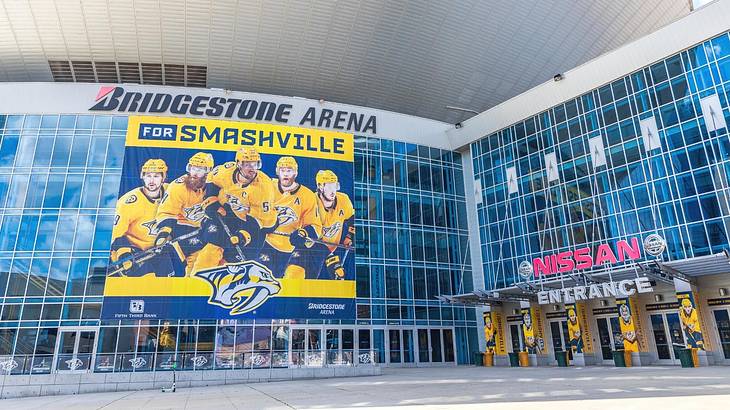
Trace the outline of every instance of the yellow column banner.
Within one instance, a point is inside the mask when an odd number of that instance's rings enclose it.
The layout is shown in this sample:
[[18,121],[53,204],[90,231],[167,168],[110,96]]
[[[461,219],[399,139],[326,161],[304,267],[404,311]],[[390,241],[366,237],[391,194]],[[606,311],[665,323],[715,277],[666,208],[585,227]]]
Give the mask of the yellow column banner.
[[523,334],[525,350],[531,354],[539,354],[544,353],[544,338],[543,323],[540,306],[529,308],[522,308],[521,312],[523,319]]
[[500,312],[492,311],[490,312],[484,312],[483,316],[484,320],[484,331],[486,343],[486,352],[493,353],[500,355],[506,355],[506,344],[504,336],[504,323],[503,318]]
[[589,326],[587,320],[585,304],[583,303],[580,304],[573,303],[565,305],[568,322],[567,323],[570,347],[574,353],[593,353],[593,344]]
[[641,344],[639,335],[641,327],[638,322],[640,316],[638,313],[635,300],[628,298],[617,298],[616,302],[618,310],[620,328],[623,340],[623,346],[625,351],[634,352],[639,352],[642,347],[646,346],[644,340],[644,344]]
[[705,350],[702,328],[699,311],[697,307],[695,296],[692,292],[677,292],[677,297],[679,304],[679,315],[681,324],[685,337],[686,343],[686,347],[691,348],[697,348]]

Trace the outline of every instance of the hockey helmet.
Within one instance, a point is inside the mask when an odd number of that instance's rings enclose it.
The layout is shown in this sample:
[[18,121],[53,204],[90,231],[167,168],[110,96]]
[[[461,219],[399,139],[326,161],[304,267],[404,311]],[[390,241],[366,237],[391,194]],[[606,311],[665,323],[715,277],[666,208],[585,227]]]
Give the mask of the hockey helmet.
[[260,155],[256,150],[252,148],[247,148],[245,147],[240,149],[236,152],[235,161],[239,163],[244,162],[257,162],[256,169],[261,169],[261,159]]
[[329,170],[321,170],[317,172],[315,179],[318,186],[330,183],[335,183],[339,191],[340,187],[337,175],[333,171]]
[[145,173],[160,173],[163,175],[163,179],[165,179],[168,168],[164,160],[160,159],[148,159],[141,168],[140,174],[140,178],[143,178]]
[[280,167],[281,168],[290,168],[296,171],[298,171],[298,165],[295,158],[290,156],[284,156],[280,158],[279,159],[276,164],[277,174],[278,175]]
[[204,168],[206,173],[210,172],[213,168],[214,164],[213,156],[209,153],[202,152],[198,152],[190,158],[186,167],[186,171],[189,172],[191,167],[195,167]]

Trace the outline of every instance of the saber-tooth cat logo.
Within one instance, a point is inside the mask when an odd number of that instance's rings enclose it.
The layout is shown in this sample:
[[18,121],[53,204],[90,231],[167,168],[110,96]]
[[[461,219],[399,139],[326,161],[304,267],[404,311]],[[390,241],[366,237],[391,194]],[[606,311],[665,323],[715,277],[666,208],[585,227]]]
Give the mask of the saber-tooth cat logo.
[[153,114],[168,113],[186,116],[200,116],[230,118],[281,123],[348,131],[377,134],[377,116],[360,113],[322,108],[317,106],[301,107],[303,114],[299,120],[289,118],[295,106],[289,104],[283,104],[270,101],[224,97],[215,97],[203,95],[173,94],[154,92],[142,92],[126,91],[122,86],[102,86],[96,96],[96,103],[88,110],[93,111],[112,111],[132,113],[149,113]]
[[229,309],[232,316],[252,311],[263,304],[269,297],[279,292],[281,288],[280,284],[273,276],[270,270],[264,266],[254,261],[250,260],[199,271],[194,275],[207,281],[213,288],[208,303]]

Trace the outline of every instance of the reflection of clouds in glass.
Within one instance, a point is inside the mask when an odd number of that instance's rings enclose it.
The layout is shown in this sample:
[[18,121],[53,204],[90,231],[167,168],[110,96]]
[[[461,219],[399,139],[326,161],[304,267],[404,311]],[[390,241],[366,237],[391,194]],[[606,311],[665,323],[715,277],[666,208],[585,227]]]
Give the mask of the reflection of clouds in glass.
[[77,217],[76,215],[61,215],[59,218],[58,226],[55,243],[55,250],[70,250],[72,245]]
[[76,230],[76,237],[74,247],[75,250],[86,250],[91,248],[91,243],[93,235],[94,229],[94,216],[90,215],[79,215]]
[[32,262],[31,270],[31,274],[40,277],[44,277],[48,276],[50,267],[50,260],[46,258],[35,258]]
[[49,276],[53,279],[60,280],[62,281],[66,279],[70,262],[70,258],[53,258],[51,264],[49,272]]
[[57,217],[53,216],[45,216],[41,218],[39,225],[38,233],[36,241],[36,250],[51,250],[53,246],[56,227],[58,221]]
[[109,174],[105,174],[103,179],[102,188],[102,197],[99,206],[101,208],[114,208],[119,193],[120,179],[120,175]]

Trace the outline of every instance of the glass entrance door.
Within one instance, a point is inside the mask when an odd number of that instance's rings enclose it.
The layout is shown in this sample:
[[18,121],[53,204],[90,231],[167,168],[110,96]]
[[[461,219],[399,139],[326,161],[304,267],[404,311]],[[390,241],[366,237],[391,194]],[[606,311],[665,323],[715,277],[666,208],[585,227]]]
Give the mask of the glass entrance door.
[[652,314],[650,318],[652,326],[652,331],[657,349],[658,358],[660,364],[679,364],[677,356],[677,349],[685,348],[686,345],[678,314],[673,312],[665,313]]
[[[569,359],[572,359],[572,349],[570,349],[570,344],[568,331],[567,324],[567,320],[557,320],[549,322],[550,327],[551,337],[553,352],[560,351],[568,351],[568,355]],[[553,357],[556,363],[557,360]]]
[[323,355],[324,353],[322,339],[322,328],[298,327],[292,326],[291,330],[290,349],[291,364],[295,366],[305,366],[320,367],[324,364]]
[[95,353],[97,330],[93,329],[78,329],[64,329],[60,331],[60,336],[57,343],[55,366],[55,371],[60,372],[87,372],[91,367],[93,357]]
[[[298,326],[292,325],[290,330],[289,347],[289,354],[291,365],[296,366],[321,367],[325,365],[332,366],[353,364],[355,349],[355,330],[350,327],[315,325],[317,326]],[[369,344],[369,339],[361,335],[361,341]]]
[[597,321],[602,358],[604,364],[609,364],[613,363],[612,351],[614,350],[623,349],[623,338],[621,333],[619,321],[618,317],[598,317]]
[[512,352],[519,352],[523,350],[522,326],[517,323],[509,324]]
[[353,362],[354,346],[354,329],[350,328],[325,328],[325,349],[326,365],[351,365]]
[[454,363],[455,359],[454,341],[452,329],[417,329],[418,363],[446,364]]
[[718,332],[722,350],[726,360],[730,360],[730,315],[727,308],[713,311],[713,315],[716,322]]

